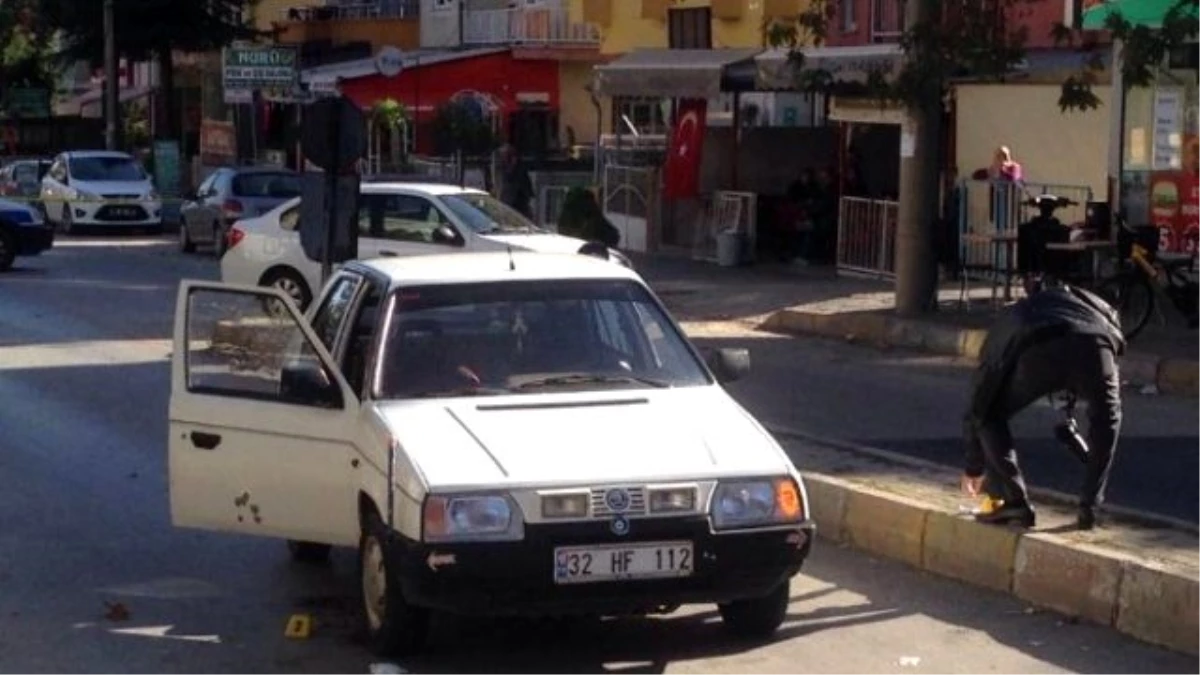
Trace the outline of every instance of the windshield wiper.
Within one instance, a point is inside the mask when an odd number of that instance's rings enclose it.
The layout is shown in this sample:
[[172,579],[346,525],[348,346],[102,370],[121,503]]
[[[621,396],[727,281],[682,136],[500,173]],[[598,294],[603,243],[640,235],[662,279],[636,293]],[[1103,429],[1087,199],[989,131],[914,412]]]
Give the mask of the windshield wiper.
[[522,391],[530,389],[587,384],[639,384],[657,388],[669,388],[671,384],[662,380],[634,375],[615,375],[589,374],[579,373],[544,377],[523,382],[513,387],[513,391]]
[[498,395],[508,393],[508,390],[480,387],[468,387],[470,386],[451,389],[426,391],[413,394],[409,397],[414,398],[443,398]]

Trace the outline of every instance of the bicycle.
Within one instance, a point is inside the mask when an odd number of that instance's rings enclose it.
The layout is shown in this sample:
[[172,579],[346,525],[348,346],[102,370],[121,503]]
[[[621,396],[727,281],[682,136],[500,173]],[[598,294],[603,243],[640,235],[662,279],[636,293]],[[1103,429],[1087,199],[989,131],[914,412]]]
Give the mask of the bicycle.
[[1159,232],[1152,226],[1130,228],[1122,219],[1118,219],[1118,268],[1114,274],[1098,282],[1093,290],[1119,311],[1125,339],[1131,340],[1142,331],[1160,303],[1159,295],[1169,301],[1187,321],[1189,328],[1196,329],[1200,323],[1200,285],[1191,277],[1196,271],[1196,256],[1165,258],[1158,253]]

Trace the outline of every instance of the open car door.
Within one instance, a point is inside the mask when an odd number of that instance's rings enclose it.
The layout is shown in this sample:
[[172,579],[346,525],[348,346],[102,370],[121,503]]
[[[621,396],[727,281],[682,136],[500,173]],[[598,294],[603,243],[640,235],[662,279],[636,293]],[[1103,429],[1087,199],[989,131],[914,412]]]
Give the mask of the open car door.
[[327,352],[289,298],[274,289],[203,282],[182,282],[176,308],[168,441],[171,514],[173,525],[340,545],[356,545],[359,528],[352,462],[358,454],[352,442],[360,405]]

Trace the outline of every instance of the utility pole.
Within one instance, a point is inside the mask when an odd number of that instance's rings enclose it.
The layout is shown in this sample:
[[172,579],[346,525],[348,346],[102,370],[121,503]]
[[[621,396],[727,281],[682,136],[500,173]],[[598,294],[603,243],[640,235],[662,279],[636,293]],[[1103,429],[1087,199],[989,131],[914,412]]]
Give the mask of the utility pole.
[[118,129],[118,69],[115,43],[114,0],[104,0],[103,13],[105,89],[104,88],[105,128],[105,142],[107,150],[117,150],[119,142]]
[[[902,316],[911,316],[935,309],[938,277],[934,248],[935,230],[938,213],[938,171],[940,160],[940,131],[942,115],[941,85],[930,87],[918,102],[909,106],[901,133],[901,148],[898,229],[896,243],[896,281],[895,296],[897,313]],[[939,10],[939,0],[911,0],[906,3],[906,30],[910,30],[924,22],[936,20]]]

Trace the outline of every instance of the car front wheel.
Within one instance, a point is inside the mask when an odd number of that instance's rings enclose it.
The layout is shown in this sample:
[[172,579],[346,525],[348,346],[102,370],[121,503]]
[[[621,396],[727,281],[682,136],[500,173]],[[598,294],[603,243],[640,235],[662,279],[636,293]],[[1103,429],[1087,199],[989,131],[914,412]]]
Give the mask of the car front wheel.
[[414,654],[424,646],[429,628],[429,610],[408,605],[402,594],[398,578],[398,552],[389,543],[389,531],[376,514],[367,517],[360,541],[359,554],[359,572],[362,608],[368,643],[371,650],[379,656],[390,657]]
[[767,595],[760,598],[752,598],[719,605],[719,611],[726,628],[735,636],[750,639],[765,639],[774,634],[786,618],[789,601],[789,583],[785,581]]

